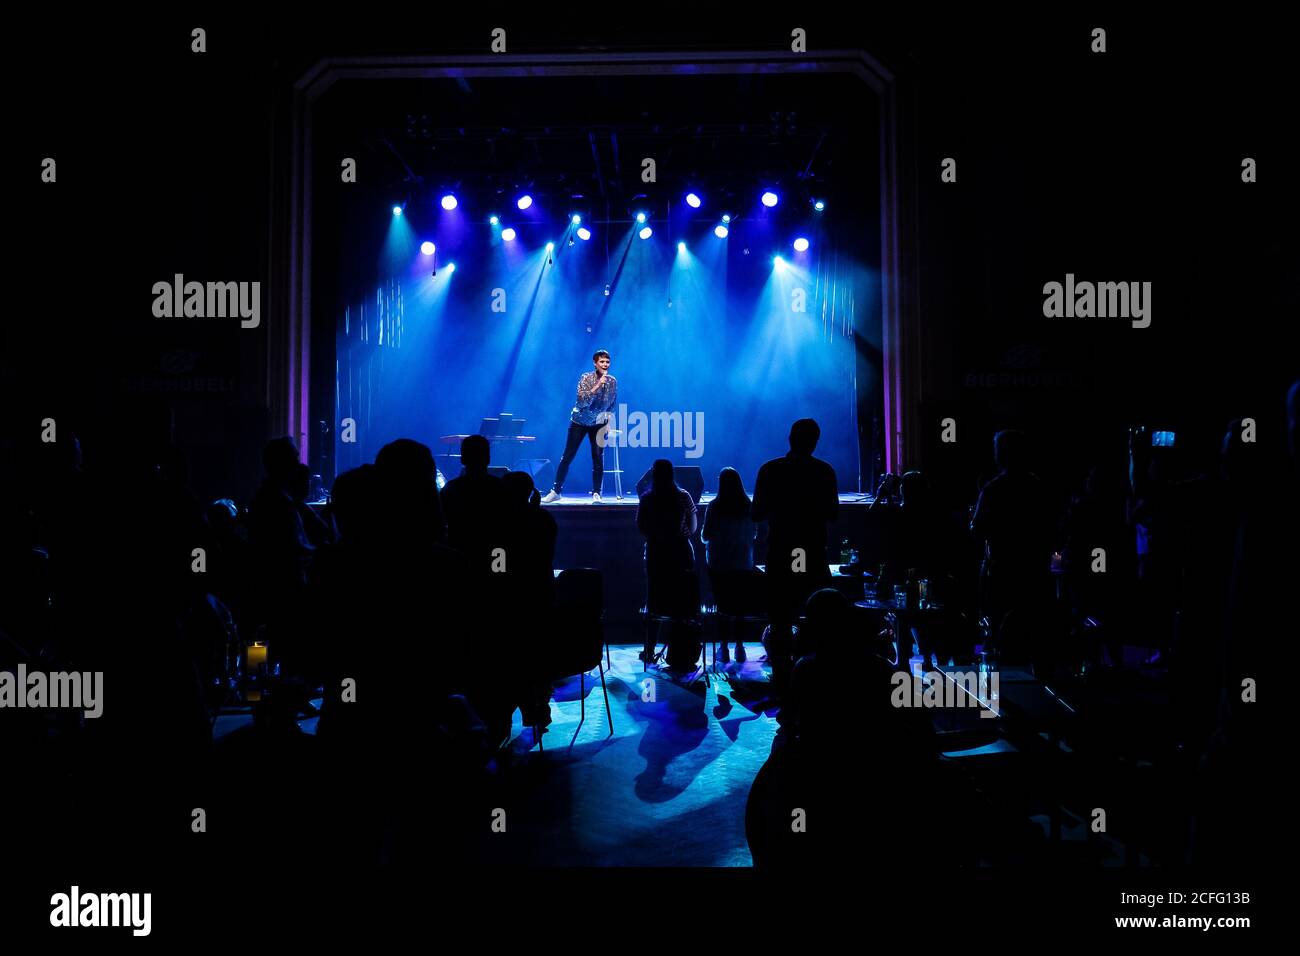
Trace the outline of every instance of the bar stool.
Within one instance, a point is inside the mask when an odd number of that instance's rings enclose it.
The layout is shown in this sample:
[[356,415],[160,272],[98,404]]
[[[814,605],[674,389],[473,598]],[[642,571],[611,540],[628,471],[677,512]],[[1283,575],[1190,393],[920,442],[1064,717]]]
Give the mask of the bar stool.
[[604,476],[614,475],[616,494],[616,499],[623,500],[621,481],[622,470],[619,459],[618,438],[622,435],[622,431],[608,427],[605,431],[606,441],[602,454],[607,461],[609,448],[613,447],[614,468],[605,468],[603,472],[601,492],[604,493]]

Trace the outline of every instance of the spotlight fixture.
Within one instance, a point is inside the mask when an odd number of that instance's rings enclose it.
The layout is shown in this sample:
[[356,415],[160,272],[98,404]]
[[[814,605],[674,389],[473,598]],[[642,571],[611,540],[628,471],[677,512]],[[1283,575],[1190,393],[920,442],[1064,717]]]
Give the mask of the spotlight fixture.
[[580,227],[577,231],[577,236],[584,241],[591,239],[591,232],[585,227]]
[[527,194],[523,194],[517,201],[517,207],[521,210],[526,210],[533,204],[533,200],[531,196]]
[[441,205],[444,210],[450,211],[456,209],[458,204],[457,198],[452,194],[446,194],[441,199]]
[[421,253],[426,256],[432,256],[436,250],[435,244],[429,241],[426,241],[421,244]]
[[546,245],[546,250],[549,252],[553,250],[554,246],[554,242],[548,242]]
[[489,216],[489,223],[494,226],[499,225],[499,218],[495,215]]
[[643,212],[638,212],[636,216],[636,221],[639,223],[644,223],[646,220],[646,214]]
[[641,239],[648,239],[653,234],[651,227],[645,226],[640,230],[638,234]]
[[684,254],[687,248],[685,241],[679,241],[678,246],[678,252]]
[[392,213],[394,217],[400,217],[403,211],[401,206],[397,205],[392,206]]
[[719,238],[727,238],[729,231],[726,225],[720,224],[715,227],[714,233]]
[[782,256],[778,255],[774,257],[774,264],[775,268],[781,269],[785,266],[785,261]]
[[579,225],[582,221],[581,215],[575,214],[571,218],[571,223],[574,225]]
[[814,204],[814,209],[819,212],[824,211],[825,205],[824,201],[820,200],[816,200]]
[[771,208],[776,206],[779,200],[777,194],[771,191],[768,191],[763,193],[761,200],[764,206]]
[[699,196],[693,192],[686,195],[685,200],[690,207],[699,209],[701,205],[701,200]]
[[456,267],[455,262],[447,264],[446,270],[449,274],[455,271]]
[[800,237],[793,241],[793,247],[796,252],[805,252],[809,247],[809,242],[805,237]]
[[516,232],[513,228],[507,227],[502,231],[501,236],[504,241],[509,242],[513,241],[516,237]]
[[721,218],[723,223],[728,224],[731,222],[731,218],[729,214],[724,213]]

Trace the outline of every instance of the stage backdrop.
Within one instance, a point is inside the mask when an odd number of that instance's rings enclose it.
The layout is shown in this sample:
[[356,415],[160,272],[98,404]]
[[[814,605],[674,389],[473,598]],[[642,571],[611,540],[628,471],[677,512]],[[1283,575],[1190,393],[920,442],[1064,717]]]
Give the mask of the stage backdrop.
[[[558,465],[579,375],[591,368],[595,349],[609,350],[618,387],[618,413],[634,446],[619,448],[626,489],[659,457],[702,468],[710,492],[722,466],[737,467],[750,490],[760,463],[785,452],[790,424],[799,417],[815,417],[823,431],[818,453],[836,467],[842,491],[859,490],[854,329],[865,322],[873,274],[836,248],[816,220],[789,226],[756,212],[735,218],[726,239],[715,235],[716,219],[680,214],[651,215],[644,225],[635,221],[583,222],[593,235],[583,241],[573,223],[521,216],[493,225],[461,209],[391,216],[368,237],[376,264],[374,286],[352,295],[337,322],[336,422],[356,421],[355,443],[335,434],[336,471],[370,462],[383,443],[412,436],[442,452],[439,436],[477,432],[481,418],[507,412],[526,420],[525,433],[537,437],[528,450],[499,449],[493,463],[513,466],[518,458],[548,458]],[[590,455],[584,448],[570,473],[565,492],[585,495],[590,489]],[[796,233],[810,240],[802,254],[789,245]],[[424,241],[436,244],[433,257],[420,252]],[[502,239],[503,228],[516,229],[514,241]]]

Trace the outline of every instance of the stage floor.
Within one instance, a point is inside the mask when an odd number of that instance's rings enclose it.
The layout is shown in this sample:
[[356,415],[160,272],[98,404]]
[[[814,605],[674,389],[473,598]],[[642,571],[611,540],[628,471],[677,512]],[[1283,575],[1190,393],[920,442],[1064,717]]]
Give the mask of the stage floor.
[[[612,508],[623,508],[634,507],[639,503],[634,491],[619,499],[612,495],[604,497],[599,505],[593,503],[590,495],[564,495],[561,499],[544,505],[547,509],[570,508],[577,508],[598,510]],[[869,505],[873,499],[869,494],[849,494],[841,493],[839,497],[841,505]],[[705,507],[715,496],[711,494],[703,494],[698,504]]]

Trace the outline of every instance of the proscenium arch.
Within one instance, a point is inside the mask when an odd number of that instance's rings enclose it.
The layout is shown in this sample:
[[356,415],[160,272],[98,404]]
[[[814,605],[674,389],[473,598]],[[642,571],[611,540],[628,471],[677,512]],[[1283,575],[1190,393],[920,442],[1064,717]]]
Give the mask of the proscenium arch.
[[[497,55],[328,57],[317,62],[293,84],[285,193],[279,197],[277,221],[284,223],[283,234],[272,246],[273,266],[268,294],[268,312],[275,320],[267,339],[267,396],[273,433],[294,435],[304,458],[310,462],[310,386],[313,166],[313,115],[316,102],[336,83],[343,80],[446,79],[483,77],[528,79],[567,76],[844,73],[858,77],[878,99],[880,163],[882,362],[886,470],[897,473],[919,464],[918,416],[921,337],[916,334],[915,256],[909,253],[914,185],[904,173],[911,166],[901,158],[907,150],[899,123],[899,84],[896,76],[863,50],[839,50],[805,54],[776,51]],[[860,461],[862,423],[859,419]]]

